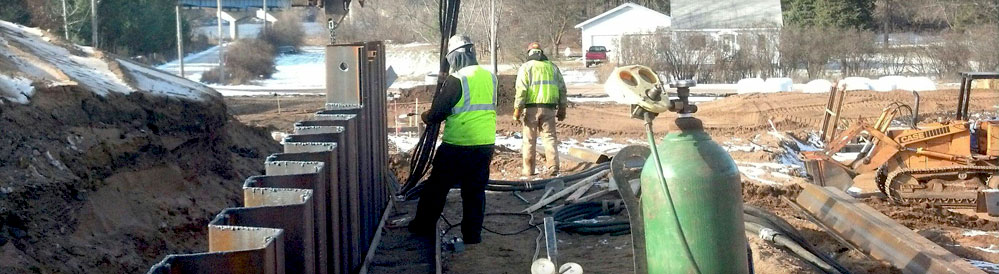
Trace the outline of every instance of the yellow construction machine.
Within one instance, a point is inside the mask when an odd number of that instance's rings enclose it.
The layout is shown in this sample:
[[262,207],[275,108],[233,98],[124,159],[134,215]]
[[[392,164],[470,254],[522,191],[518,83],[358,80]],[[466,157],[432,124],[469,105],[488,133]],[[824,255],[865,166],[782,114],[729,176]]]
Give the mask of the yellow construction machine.
[[[913,92],[915,99],[915,108],[899,103],[891,103],[873,124],[857,121],[837,134],[842,125],[840,111],[846,93],[841,89],[832,89],[820,133],[827,146],[824,150],[801,153],[808,172],[815,184],[835,186],[845,190],[862,177],[872,178],[880,192],[896,203],[926,203],[948,207],[964,207],[979,208],[979,191],[999,186],[999,162],[999,120],[972,120],[969,110],[973,80],[999,79],[999,73],[961,73],[962,81],[958,96],[956,116],[952,120],[934,122],[917,125],[919,101],[918,93]],[[848,147],[859,148],[855,158],[834,160],[833,156]],[[895,119],[906,112],[910,114],[903,126]]]

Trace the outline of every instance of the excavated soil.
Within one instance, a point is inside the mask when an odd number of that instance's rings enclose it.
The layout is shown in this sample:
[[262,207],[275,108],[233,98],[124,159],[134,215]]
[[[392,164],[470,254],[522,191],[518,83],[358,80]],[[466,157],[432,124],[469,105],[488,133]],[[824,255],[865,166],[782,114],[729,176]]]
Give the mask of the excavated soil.
[[207,250],[207,224],[221,209],[241,205],[240,191],[243,178],[262,173],[264,157],[281,149],[263,130],[248,127],[232,119],[219,97],[198,102],[134,93],[127,95],[112,93],[103,97],[75,86],[43,89],[39,88],[28,105],[0,104],[0,225],[0,273],[141,273],[168,254],[202,252]]
[[[739,163],[774,163],[787,155],[780,145],[788,140],[775,136],[782,135],[802,139],[819,126],[828,94],[774,93],[733,95],[715,101],[700,103],[697,117],[704,121],[707,130],[717,142],[726,145],[744,145],[752,148],[731,150],[732,157]],[[878,198],[867,198],[865,202],[958,255],[967,259],[999,263],[999,227],[993,222],[923,205],[894,205]],[[778,184],[767,185],[743,176],[743,197],[745,203],[767,209],[784,218],[803,233],[805,238],[821,251],[831,255],[854,273],[900,273],[886,262],[872,259],[837,242],[786,203],[783,198],[794,200],[807,179],[798,171],[787,171],[790,176],[762,177]],[[464,252],[445,252],[445,269],[450,273],[526,273],[535,253],[538,230],[530,229],[517,234],[505,236],[485,231],[483,244],[467,246]],[[608,137],[619,143],[645,143],[643,123],[629,117],[629,107],[610,103],[577,103],[570,106],[567,119],[558,124],[559,138],[583,140],[596,137]],[[579,262],[588,273],[627,273],[632,270],[631,236],[584,236],[559,232],[561,261]],[[885,106],[893,102],[912,104],[912,93],[899,92],[849,92],[842,111],[848,121],[874,121]],[[820,273],[816,269],[785,250],[765,245],[753,235],[746,235],[750,239],[757,273]],[[232,111],[240,120],[263,126],[271,124],[271,120],[289,119],[288,113],[276,114],[276,104],[267,105],[259,102],[272,98],[228,98]],[[923,122],[950,118],[956,109],[956,90],[921,92],[920,118]],[[400,91],[401,96],[389,105],[389,127],[395,127],[395,117],[428,109],[432,91],[428,86]],[[492,166],[492,178],[517,179],[520,167],[520,152],[498,147]],[[488,215],[484,227],[503,233],[520,231],[530,227],[526,216]],[[511,212],[523,210],[528,205],[506,192],[488,192],[487,197],[487,212]],[[971,110],[982,118],[995,116],[999,92],[976,89],[972,96]],[[520,125],[505,111],[498,116],[498,134],[510,136],[521,131]],[[460,222],[460,196],[455,191],[449,196],[445,216],[451,223]],[[399,179],[407,176],[409,154],[399,153],[390,158],[391,167]],[[292,98],[283,101],[283,107],[300,103],[303,113],[313,113],[317,98]],[[655,122],[657,136],[665,135],[672,114],[662,114]],[[570,172],[584,168],[563,160],[562,169]],[[501,110],[509,108],[503,105],[503,98],[512,97],[510,89],[500,89]],[[522,192],[529,201],[537,201],[542,191]],[[399,119],[400,130],[407,130],[407,118]],[[420,98],[419,111],[413,111],[415,98]],[[599,199],[618,199],[616,192]],[[540,224],[543,214],[536,214],[534,224]],[[628,217],[623,213],[613,217],[624,220]],[[460,235],[456,227],[448,235]],[[239,107],[252,104],[258,108],[254,109]]]

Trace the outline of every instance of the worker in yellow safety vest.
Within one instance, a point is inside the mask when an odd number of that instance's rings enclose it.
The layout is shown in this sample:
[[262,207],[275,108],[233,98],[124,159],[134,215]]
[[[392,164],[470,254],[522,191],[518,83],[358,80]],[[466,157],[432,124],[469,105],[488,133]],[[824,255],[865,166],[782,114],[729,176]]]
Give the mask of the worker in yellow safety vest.
[[559,158],[557,148],[559,144],[556,133],[556,120],[561,121],[565,119],[567,103],[565,83],[559,68],[548,59],[536,41],[528,45],[528,61],[520,67],[516,81],[516,92],[514,106],[514,119],[523,122],[523,143],[522,152],[523,164],[522,175],[527,176],[536,175],[535,164],[536,145],[539,134],[545,148],[545,157],[548,162],[544,172],[549,176],[557,176],[559,172]]
[[408,227],[413,234],[428,236],[434,235],[437,221],[443,211],[449,190],[456,185],[460,185],[463,208],[463,218],[461,222],[462,238],[466,244],[480,243],[485,204],[484,190],[489,178],[490,167],[496,135],[496,100],[497,80],[494,74],[478,64],[475,55],[474,46],[469,38],[463,35],[455,35],[449,39],[447,59],[451,70],[439,95],[435,96],[430,109],[421,115],[425,124],[445,122],[441,146],[437,149],[434,159],[430,176],[421,193],[415,217]]

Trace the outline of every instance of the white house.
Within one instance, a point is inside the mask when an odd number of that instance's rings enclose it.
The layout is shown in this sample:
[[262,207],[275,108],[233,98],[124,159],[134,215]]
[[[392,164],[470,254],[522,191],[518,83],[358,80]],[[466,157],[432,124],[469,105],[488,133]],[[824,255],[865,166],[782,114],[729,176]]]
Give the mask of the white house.
[[735,47],[740,35],[775,35],[783,25],[781,0],[670,0],[672,16],[677,24],[672,24],[672,30],[679,32],[693,32],[711,35],[715,40],[727,42],[731,46]]
[[669,28],[672,23],[671,17],[666,15],[634,3],[625,3],[575,26],[577,28],[581,29],[582,47],[584,51],[591,46],[603,46],[610,50],[609,56],[616,52],[617,42],[623,36],[627,34],[645,34],[653,32],[659,28]]

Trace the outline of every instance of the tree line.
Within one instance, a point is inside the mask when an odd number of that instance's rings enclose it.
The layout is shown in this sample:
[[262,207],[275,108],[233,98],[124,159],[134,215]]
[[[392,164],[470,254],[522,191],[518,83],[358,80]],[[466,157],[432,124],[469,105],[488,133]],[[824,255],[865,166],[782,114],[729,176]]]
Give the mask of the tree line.
[[[41,28],[59,36],[68,36],[68,40],[76,44],[93,46],[126,56],[139,56],[164,55],[160,58],[174,58],[176,54],[176,26],[175,1],[151,0],[96,0],[98,18],[97,41],[92,41],[91,0],[0,0],[0,20],[8,21],[24,25]],[[190,26],[185,19],[182,24],[182,36],[186,42],[192,40]]]

